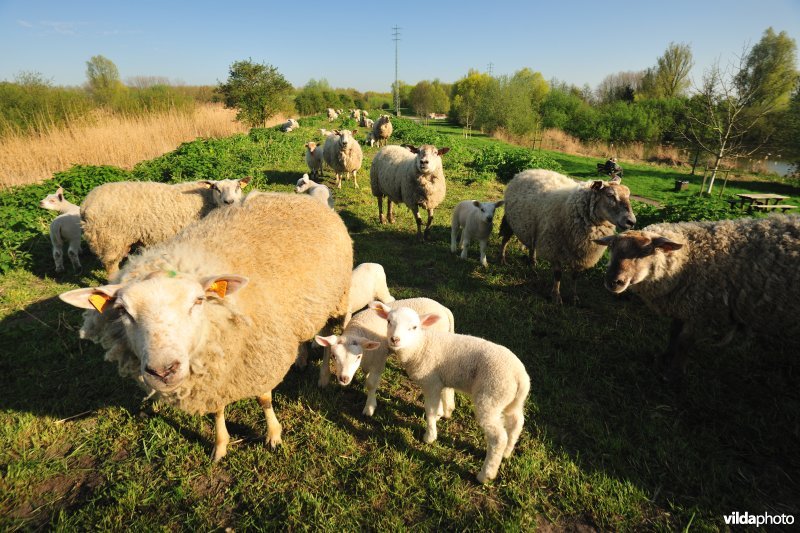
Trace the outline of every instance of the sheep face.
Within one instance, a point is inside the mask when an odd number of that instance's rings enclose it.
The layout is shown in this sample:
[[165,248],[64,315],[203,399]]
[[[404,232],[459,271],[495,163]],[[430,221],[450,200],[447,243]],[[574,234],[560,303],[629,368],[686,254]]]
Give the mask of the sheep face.
[[208,180],[201,182],[213,191],[214,204],[219,207],[229,206],[239,202],[242,197],[242,190],[249,182],[251,178],[248,177],[240,180],[230,179],[214,181]]
[[407,307],[391,308],[380,302],[376,301],[371,303],[369,307],[377,312],[380,317],[387,320],[387,342],[390,351],[396,353],[400,362],[404,362],[403,351],[416,348],[422,341],[423,329],[433,325],[442,318],[436,314],[426,314],[421,316],[415,311]]
[[334,359],[336,375],[339,383],[346,387],[352,380],[361,363],[364,351],[378,348],[380,343],[357,336],[344,335],[340,336],[333,335],[328,337],[317,336],[315,339],[317,343],[325,347],[329,347]]
[[44,199],[41,200],[39,206],[42,208],[50,210],[60,210],[61,205],[64,201],[64,193],[63,188],[59,187],[55,193],[47,195]]
[[149,276],[143,280],[120,285],[110,285],[94,288],[79,289],[60,295],[61,300],[78,307],[103,312],[109,307],[123,326],[128,345],[140,362],[140,373],[145,385],[161,393],[173,390],[183,382],[193,370],[192,354],[196,352],[205,341],[212,306],[219,305],[221,299],[230,296],[246,284],[248,279],[240,276],[213,276],[199,280],[169,272],[164,272]]
[[622,293],[630,286],[641,282],[649,278],[653,271],[653,264],[658,253],[668,254],[683,247],[683,244],[673,242],[665,237],[638,231],[628,231],[622,234],[610,236],[594,240],[595,243],[609,247],[610,255],[609,263],[604,282],[607,289],[614,293]]
[[358,130],[340,130],[342,131],[335,130],[335,133],[340,136],[340,141],[342,149],[344,150],[352,143],[356,143],[354,136]]
[[480,216],[482,220],[489,224],[492,224],[494,214],[496,209],[504,204],[504,199],[497,202],[480,202],[476,200],[472,203],[480,212]]
[[607,183],[598,180],[592,183],[591,188],[594,192],[595,196],[595,201],[594,214],[602,220],[606,220],[614,224],[619,231],[624,231],[633,228],[636,222],[636,219],[631,207],[630,198],[630,190],[626,186],[615,183]]
[[303,193],[310,189],[313,184],[308,175],[309,174],[304,174],[303,177],[298,180],[296,184],[295,191],[297,194]]
[[432,145],[423,145],[417,148],[412,145],[405,145],[409,150],[417,156],[416,161],[416,165],[417,171],[421,174],[434,174],[442,167],[441,156],[449,152],[449,148],[444,148],[438,149]]

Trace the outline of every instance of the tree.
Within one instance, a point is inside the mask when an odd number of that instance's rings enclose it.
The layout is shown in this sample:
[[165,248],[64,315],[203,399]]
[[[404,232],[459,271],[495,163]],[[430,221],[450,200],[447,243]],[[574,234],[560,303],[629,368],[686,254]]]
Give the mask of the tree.
[[277,68],[267,64],[254,63],[252,59],[234,62],[230,67],[228,80],[224,83],[220,83],[217,89],[223,98],[226,108],[237,108],[237,119],[246,123],[253,127],[261,125],[265,126],[268,119],[289,106],[288,97],[292,90],[291,84],[278,72]]
[[427,117],[430,113],[437,112],[447,113],[450,108],[450,102],[449,97],[442,85],[438,80],[431,82],[424,80],[417,83],[411,90],[409,94],[409,101],[416,114],[420,116]]
[[599,84],[597,90],[597,94],[598,100],[602,103],[610,103],[620,100],[631,102],[634,100],[636,94],[640,89],[645,72],[641,71],[636,72],[632,71],[626,71],[606,76]]
[[101,104],[111,104],[118,95],[126,89],[120,80],[119,72],[115,64],[109,59],[101,55],[97,55],[92,57],[87,63],[87,77],[89,90],[93,97]]
[[640,93],[644,96],[650,98],[671,98],[682,96],[691,84],[689,74],[693,64],[693,58],[690,45],[671,42],[662,56],[658,58],[656,67],[647,69],[641,81]]
[[452,105],[451,109],[458,122],[466,128],[468,132],[474,124],[477,112],[482,99],[482,93],[492,82],[491,76],[471,69],[466,76],[453,84],[452,91]]
[[785,108],[788,104],[793,90],[798,80],[796,42],[783,32],[777,35],[771,27],[764,32],[761,40],[752,48],[747,56],[744,64],[735,77],[736,88],[740,93],[752,95],[751,106],[779,109]]

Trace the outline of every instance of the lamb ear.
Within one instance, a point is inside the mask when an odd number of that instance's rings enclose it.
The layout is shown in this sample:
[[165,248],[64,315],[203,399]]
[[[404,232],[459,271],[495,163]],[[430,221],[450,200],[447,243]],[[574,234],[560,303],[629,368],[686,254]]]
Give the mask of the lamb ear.
[[369,308],[375,310],[380,318],[387,319],[391,309],[390,307],[379,301],[374,301],[369,304]]
[[440,148],[436,151],[438,151],[438,155],[440,156],[444,155],[450,151],[450,148],[448,147],[442,147],[444,148]]
[[115,285],[109,285],[92,288],[85,288],[77,289],[60,294],[59,298],[66,303],[82,309],[94,309],[102,314],[108,303],[115,299],[116,292],[123,286],[120,283]]
[[600,245],[606,246],[610,246],[614,241],[616,239],[616,235],[610,235],[598,239],[594,239],[593,242]]
[[220,276],[212,276],[203,278],[200,282],[207,295],[215,295],[222,299],[233,294],[245,286],[249,282],[249,278],[243,276],[233,275],[222,275]]
[[474,206],[479,208],[481,207],[481,203],[477,200],[473,200],[472,203]]
[[591,189],[597,191],[603,189],[604,185],[603,181],[601,180],[594,180],[591,185]]
[[654,248],[661,249],[664,253],[669,253],[682,248],[684,244],[672,241],[665,237],[657,237],[652,240],[652,244]]
[[365,339],[363,339],[359,342],[364,350],[373,350],[377,349],[381,346],[380,342],[373,341]]
[[442,318],[441,316],[433,313],[430,314],[426,314],[421,316],[420,317],[421,324],[423,328],[427,328],[433,325],[437,322]]
[[247,186],[251,180],[253,178],[250,176],[248,176],[244,178],[239,180],[239,184],[241,188],[243,188]]
[[324,347],[328,347],[337,344],[338,338],[335,334],[327,337],[316,335],[315,338],[315,342],[319,345]]
[[495,203],[495,208],[497,208],[502,206],[506,203],[505,202],[504,200],[500,200],[496,202]]
[[56,192],[57,198],[60,200],[58,201],[63,201],[64,199],[64,191],[62,187],[59,187]]

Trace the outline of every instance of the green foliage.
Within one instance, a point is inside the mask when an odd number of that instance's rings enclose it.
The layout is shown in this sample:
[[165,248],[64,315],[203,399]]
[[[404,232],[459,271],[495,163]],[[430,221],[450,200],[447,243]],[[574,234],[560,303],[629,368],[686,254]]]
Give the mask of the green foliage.
[[416,114],[419,116],[427,117],[431,112],[446,113],[450,110],[450,98],[441,83],[437,80],[433,82],[422,80],[415,85],[411,90],[409,96],[410,103]]
[[693,64],[693,58],[690,45],[682,43],[678,44],[671,42],[662,56],[657,59],[657,66],[646,70],[642,80],[640,90],[636,97],[653,98],[671,98],[682,96],[690,86],[689,74]]
[[417,146],[424,144],[431,144],[442,148],[445,144],[445,138],[440,134],[412,120],[395,117],[391,120],[393,126],[392,141],[398,144],[409,144]]
[[122,98],[126,88],[120,80],[119,72],[115,64],[109,59],[101,55],[96,55],[86,62],[87,68],[86,73],[90,92],[95,100],[102,105],[112,105],[117,99]]
[[478,172],[494,174],[499,182],[506,183],[512,179],[515,175],[523,170],[536,168],[547,169],[562,172],[562,168],[555,160],[543,153],[523,148],[509,147],[496,144],[492,144],[484,148],[478,153],[470,166]]
[[0,82],[0,136],[16,133],[43,132],[49,127],[65,125],[72,119],[85,115],[93,105],[85,91],[75,88],[54,87],[37,73],[21,73],[14,82]]
[[715,198],[693,195],[684,199],[672,201],[662,206],[655,206],[644,204],[636,208],[637,227],[644,227],[651,224],[666,222],[671,223],[689,221],[711,221],[735,218],[740,214],[731,210],[728,204]]
[[224,83],[220,83],[218,90],[222,95],[226,107],[238,109],[237,119],[254,127],[264,125],[269,118],[289,107],[288,97],[292,89],[291,85],[273,65],[255,63],[251,60],[233,62],[230,68],[228,80]]
[[797,61],[797,46],[795,41],[784,31],[777,34],[770,26],[764,33],[760,41],[752,47],[746,57],[744,64],[735,77],[735,85],[741,95],[749,95],[750,101],[747,105],[763,108],[785,108],[789,102],[792,90],[796,88],[798,80]]

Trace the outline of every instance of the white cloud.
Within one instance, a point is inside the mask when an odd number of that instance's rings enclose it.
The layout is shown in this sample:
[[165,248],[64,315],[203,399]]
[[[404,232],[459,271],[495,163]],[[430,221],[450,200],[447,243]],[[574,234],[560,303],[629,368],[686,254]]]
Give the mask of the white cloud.
[[18,25],[27,28],[32,28],[35,26],[29,22],[25,20],[18,20],[16,21]]

